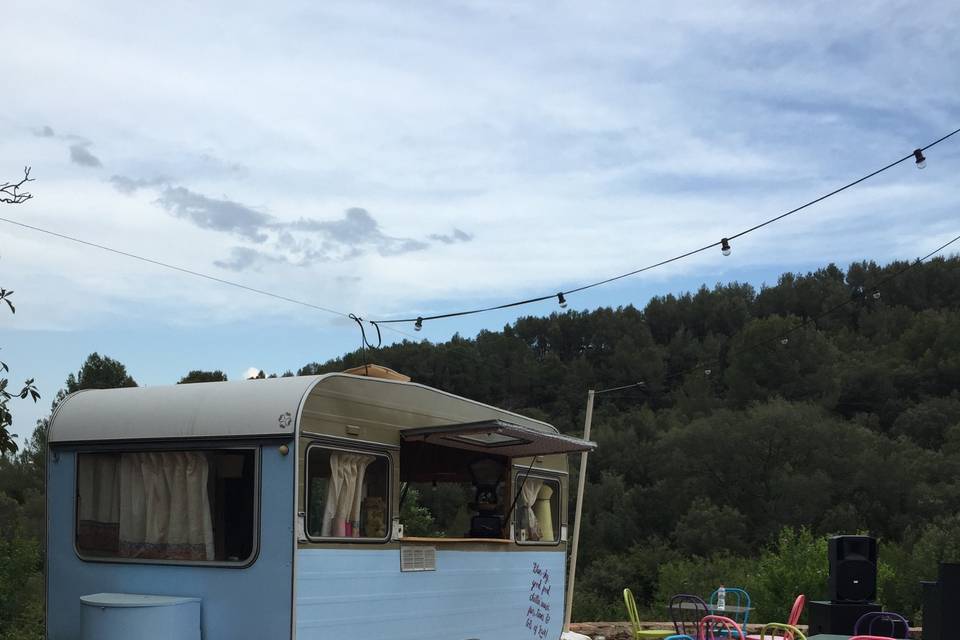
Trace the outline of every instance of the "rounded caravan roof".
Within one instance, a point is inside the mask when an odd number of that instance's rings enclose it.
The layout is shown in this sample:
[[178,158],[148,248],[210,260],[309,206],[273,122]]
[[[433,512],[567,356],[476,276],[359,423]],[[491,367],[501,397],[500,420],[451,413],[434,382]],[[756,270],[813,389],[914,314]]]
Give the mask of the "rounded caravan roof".
[[[250,380],[80,391],[69,396],[58,405],[49,427],[48,440],[51,444],[139,440],[217,439],[251,437],[293,437],[297,431],[305,406],[324,400],[372,403],[384,408],[417,415],[425,403],[438,408],[454,422],[500,418],[546,433],[559,433],[554,426],[420,384],[338,373],[324,375]],[[423,425],[436,424],[435,420],[426,419]]]

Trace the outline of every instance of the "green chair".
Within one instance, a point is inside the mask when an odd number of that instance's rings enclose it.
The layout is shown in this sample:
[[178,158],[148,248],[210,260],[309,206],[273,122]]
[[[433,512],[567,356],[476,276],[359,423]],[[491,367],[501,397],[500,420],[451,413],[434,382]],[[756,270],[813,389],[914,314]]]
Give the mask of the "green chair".
[[626,587],[623,591],[624,600],[631,623],[634,640],[645,640],[652,639],[661,640],[675,634],[675,630],[649,630],[641,629],[639,617],[634,597],[630,589]]
[[762,627],[759,637],[763,640],[807,640],[806,636],[796,627],[790,624],[776,623],[768,623]]

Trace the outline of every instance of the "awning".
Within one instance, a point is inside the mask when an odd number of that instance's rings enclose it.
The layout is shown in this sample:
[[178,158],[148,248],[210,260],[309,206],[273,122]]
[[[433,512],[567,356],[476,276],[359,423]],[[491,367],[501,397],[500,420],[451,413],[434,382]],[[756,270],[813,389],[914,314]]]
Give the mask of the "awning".
[[596,448],[596,443],[574,437],[539,430],[500,420],[495,419],[476,422],[407,429],[400,431],[402,440],[406,442],[422,442],[454,448],[495,454],[515,458],[589,451]]

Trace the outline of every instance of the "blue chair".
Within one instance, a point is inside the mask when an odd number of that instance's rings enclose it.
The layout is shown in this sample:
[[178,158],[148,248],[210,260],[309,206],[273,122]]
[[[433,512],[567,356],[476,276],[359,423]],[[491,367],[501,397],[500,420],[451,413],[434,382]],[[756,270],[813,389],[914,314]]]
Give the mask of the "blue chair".
[[671,635],[663,640],[697,640],[689,635],[683,634],[678,635]]
[[718,589],[710,595],[709,603],[712,614],[721,615],[728,617],[737,623],[739,627],[745,629],[748,623],[751,606],[751,600],[749,594],[744,590],[740,588],[725,588],[725,609],[722,611],[717,608]]

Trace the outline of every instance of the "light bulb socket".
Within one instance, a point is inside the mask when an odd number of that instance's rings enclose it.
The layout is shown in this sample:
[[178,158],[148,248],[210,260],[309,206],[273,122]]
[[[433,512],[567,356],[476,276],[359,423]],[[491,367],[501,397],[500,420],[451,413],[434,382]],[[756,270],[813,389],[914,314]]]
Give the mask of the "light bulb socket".
[[729,256],[732,250],[728,238],[722,238],[721,243],[721,251],[724,256]]
[[920,169],[926,168],[926,159],[923,153],[922,149],[918,149],[914,150],[913,153],[915,160],[916,166]]
[[415,322],[414,327],[415,331],[421,331],[423,326],[423,319],[422,317],[418,317]]
[[558,302],[560,307],[563,308],[567,308],[568,304],[565,298],[563,293],[562,292],[557,294]]

